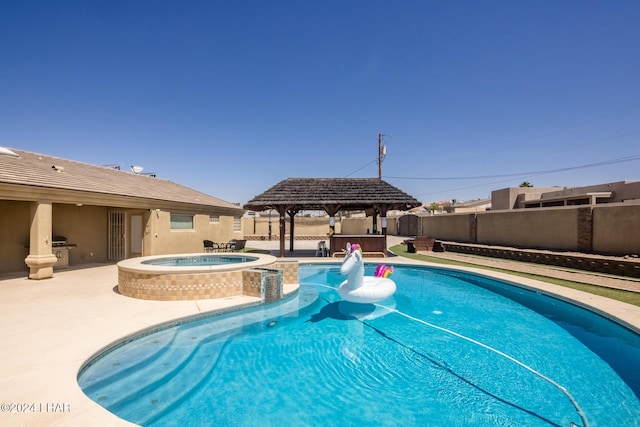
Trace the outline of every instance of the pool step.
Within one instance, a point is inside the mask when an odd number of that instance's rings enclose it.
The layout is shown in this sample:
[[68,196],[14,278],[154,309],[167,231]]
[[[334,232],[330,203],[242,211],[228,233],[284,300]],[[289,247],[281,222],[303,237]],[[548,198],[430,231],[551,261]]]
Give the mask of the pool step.
[[85,368],[86,372],[79,376],[78,382],[85,394],[92,397],[98,393],[102,393],[102,389],[108,389],[124,378],[129,378],[145,367],[158,362],[162,363],[162,359],[166,358],[166,354],[176,340],[176,331],[159,336],[149,336],[140,339],[138,345],[121,345],[117,350],[118,357],[99,358],[89,367]]
[[[146,416],[140,423],[142,425],[150,425],[162,419],[165,415],[173,410],[183,402],[188,399],[207,383],[217,365],[218,359],[228,341],[227,340],[217,342],[215,352],[211,352],[211,346],[207,346],[207,351],[202,351],[190,364],[180,375],[175,377],[161,388],[154,395],[151,408],[146,404],[137,406],[135,410],[143,409],[147,409]],[[179,389],[180,393],[176,393]]]
[[248,310],[239,315],[234,313],[222,315],[214,320],[188,322],[157,334],[151,334],[115,350],[103,358],[99,358],[80,375],[79,384],[87,395],[99,404],[120,417],[141,425],[149,425],[159,420],[177,406],[199,392],[213,374],[220,355],[228,341],[238,334],[257,328],[270,328],[286,320],[288,316],[296,317],[313,308],[318,302],[318,293],[310,289],[302,289],[297,296],[276,304],[271,304]]
[[[153,393],[179,375],[192,364],[194,359],[200,363],[206,363],[202,356],[198,357],[199,350],[205,342],[220,339],[218,335],[213,336],[206,334],[199,336],[193,331],[182,331],[177,333],[171,344],[164,349],[160,355],[147,364],[137,364],[137,370],[118,370],[111,375],[111,382],[100,381],[101,387],[92,389],[91,397],[103,406],[122,417],[126,418],[123,414],[127,407],[138,402],[144,401],[144,397]],[[189,347],[189,351],[184,350]],[[193,374],[198,375],[197,371]]]
[[[153,420],[161,418],[163,414],[170,410],[182,400],[187,398],[205,382],[215,367],[219,356],[228,339],[217,339],[216,342],[210,343],[203,342],[195,344],[194,351],[174,369],[151,383],[134,390],[126,396],[106,408],[124,419],[133,420],[137,423],[143,425],[151,424]],[[141,420],[141,414],[146,415]]]

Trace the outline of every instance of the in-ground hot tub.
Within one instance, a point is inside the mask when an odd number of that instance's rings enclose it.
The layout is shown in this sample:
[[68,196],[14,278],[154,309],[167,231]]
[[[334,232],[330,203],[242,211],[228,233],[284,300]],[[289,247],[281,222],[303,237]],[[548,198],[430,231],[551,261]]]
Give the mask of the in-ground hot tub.
[[118,290],[123,295],[146,300],[188,300],[222,298],[240,295],[257,296],[268,302],[282,298],[282,283],[298,283],[298,261],[285,261],[270,255],[260,254],[189,254],[139,257],[125,260],[118,263]]

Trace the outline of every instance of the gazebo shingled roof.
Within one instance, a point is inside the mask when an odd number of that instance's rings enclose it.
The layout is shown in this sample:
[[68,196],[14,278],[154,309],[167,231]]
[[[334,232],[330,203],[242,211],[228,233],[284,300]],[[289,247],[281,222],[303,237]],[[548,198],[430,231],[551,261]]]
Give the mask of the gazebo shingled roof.
[[298,210],[305,209],[312,210],[331,210],[335,209],[334,213],[340,210],[361,210],[373,208],[388,210],[406,210],[422,205],[419,201],[384,181],[374,178],[289,178],[275,185],[263,193],[255,197],[244,206],[245,209],[257,211],[282,208]]
[[[244,205],[244,209],[258,211],[273,209],[279,212],[280,218],[280,256],[284,256],[284,228],[285,214],[289,214],[291,225],[290,251],[293,251],[293,228],[295,214],[301,210],[325,210],[332,218],[341,210],[376,210],[384,217],[389,210],[407,210],[422,205],[419,201],[386,182],[376,178],[289,178],[273,186]],[[382,227],[385,234],[386,229]]]

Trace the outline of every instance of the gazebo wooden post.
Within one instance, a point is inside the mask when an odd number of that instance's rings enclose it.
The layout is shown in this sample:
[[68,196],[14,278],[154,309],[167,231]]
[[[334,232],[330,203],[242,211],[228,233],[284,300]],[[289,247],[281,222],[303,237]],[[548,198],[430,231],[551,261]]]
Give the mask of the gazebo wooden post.
[[380,212],[381,220],[381,233],[384,237],[384,252],[386,256],[387,254],[387,217],[386,219],[388,207],[387,205],[380,205],[375,207],[375,210]]
[[378,230],[377,224],[377,220],[378,210],[374,208],[373,210],[372,221],[372,232],[373,234],[377,234]]
[[278,206],[277,210],[279,214],[279,256],[284,258],[285,254],[285,238],[286,230],[285,232],[286,226],[285,218],[286,212],[286,207],[282,207]]
[[294,233],[295,215],[291,215],[291,213],[289,213],[290,227],[290,242],[289,249],[290,253],[293,253],[294,249],[294,243],[295,237]]
[[295,240],[294,233],[294,220],[295,216],[299,210],[300,209],[292,208],[286,211],[289,216],[290,220],[290,250],[291,254],[294,250],[294,238]]

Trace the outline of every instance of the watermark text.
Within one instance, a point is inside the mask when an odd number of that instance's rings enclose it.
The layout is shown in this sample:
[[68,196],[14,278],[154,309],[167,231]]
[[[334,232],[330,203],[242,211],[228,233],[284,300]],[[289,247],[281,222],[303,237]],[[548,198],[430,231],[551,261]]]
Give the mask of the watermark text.
[[24,402],[8,402],[0,404],[0,409],[2,413],[58,413],[71,412],[71,404],[64,402],[48,402],[44,403]]

